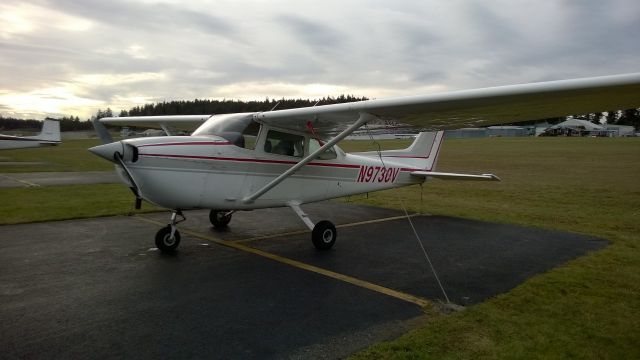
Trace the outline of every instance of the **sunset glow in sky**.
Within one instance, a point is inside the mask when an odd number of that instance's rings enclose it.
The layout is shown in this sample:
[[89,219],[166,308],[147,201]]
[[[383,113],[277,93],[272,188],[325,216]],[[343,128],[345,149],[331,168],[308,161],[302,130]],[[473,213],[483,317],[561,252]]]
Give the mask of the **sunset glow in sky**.
[[379,98],[540,81],[636,72],[640,71],[640,2],[635,0],[591,1],[408,1],[230,1],[101,1],[6,1],[0,3],[0,115],[41,119],[47,116],[77,115],[86,120],[99,109],[111,108],[115,112],[145,103],[169,100],[213,99],[316,98],[346,94]]

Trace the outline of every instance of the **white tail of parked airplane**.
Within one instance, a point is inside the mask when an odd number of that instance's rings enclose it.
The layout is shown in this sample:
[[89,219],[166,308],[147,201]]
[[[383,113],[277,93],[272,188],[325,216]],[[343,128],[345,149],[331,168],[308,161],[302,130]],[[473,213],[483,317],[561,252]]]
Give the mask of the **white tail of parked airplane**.
[[32,138],[44,141],[48,141],[59,142],[61,141],[60,128],[60,124],[58,120],[52,120],[48,119],[43,121],[43,126],[41,132],[37,135],[32,137]]
[[20,136],[0,135],[0,150],[28,148],[58,145],[61,141],[60,128],[60,124],[58,120],[47,119],[44,120],[42,130],[38,135],[21,137]]

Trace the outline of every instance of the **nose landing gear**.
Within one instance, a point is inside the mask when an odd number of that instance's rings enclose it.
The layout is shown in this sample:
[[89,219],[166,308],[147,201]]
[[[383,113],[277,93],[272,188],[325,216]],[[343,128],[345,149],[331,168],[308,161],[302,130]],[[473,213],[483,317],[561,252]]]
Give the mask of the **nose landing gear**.
[[[164,227],[157,232],[155,239],[156,246],[163,252],[173,252],[177,248],[180,243],[180,234],[178,230],[176,225],[181,222],[185,221],[186,219],[180,210],[172,211],[171,222],[165,227]],[[179,216],[182,219],[178,219]]]

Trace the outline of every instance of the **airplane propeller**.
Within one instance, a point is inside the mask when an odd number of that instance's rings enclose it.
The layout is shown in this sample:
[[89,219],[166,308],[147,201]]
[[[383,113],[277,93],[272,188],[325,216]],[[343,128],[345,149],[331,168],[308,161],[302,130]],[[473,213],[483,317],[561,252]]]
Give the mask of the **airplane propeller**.
[[129,170],[125,164],[123,156],[120,152],[114,152],[114,159],[119,162],[127,176],[132,186],[130,188],[134,194],[136,198],[135,203],[135,210],[141,209],[142,199],[140,195],[139,188]]
[[138,151],[136,147],[119,141],[117,142],[113,142],[93,147],[88,150],[105,159],[120,165],[124,171],[129,181],[130,187],[136,198],[135,205],[135,209],[140,209],[141,207],[142,199],[139,188],[124,160],[125,154],[131,153],[131,161],[134,162],[138,159]]

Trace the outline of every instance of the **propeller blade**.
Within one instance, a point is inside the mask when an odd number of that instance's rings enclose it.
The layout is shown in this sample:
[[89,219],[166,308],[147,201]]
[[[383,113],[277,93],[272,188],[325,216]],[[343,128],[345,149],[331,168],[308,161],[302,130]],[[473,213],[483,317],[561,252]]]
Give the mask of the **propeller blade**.
[[135,203],[135,209],[140,209],[141,207],[142,199],[140,195],[139,188],[129,170],[125,164],[123,159],[123,155],[119,152],[116,151],[113,156],[116,161],[121,165],[130,182],[132,186],[131,189],[134,194],[136,198]]

